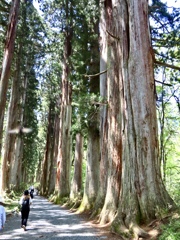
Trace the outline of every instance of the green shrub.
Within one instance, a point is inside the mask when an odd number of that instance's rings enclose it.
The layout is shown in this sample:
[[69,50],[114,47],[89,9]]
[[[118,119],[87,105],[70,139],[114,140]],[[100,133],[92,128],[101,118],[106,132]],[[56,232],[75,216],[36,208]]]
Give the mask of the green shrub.
[[162,228],[162,233],[160,237],[159,236],[159,240],[179,240],[180,238],[180,218],[175,218],[177,219],[172,219],[170,223],[166,225],[165,224]]

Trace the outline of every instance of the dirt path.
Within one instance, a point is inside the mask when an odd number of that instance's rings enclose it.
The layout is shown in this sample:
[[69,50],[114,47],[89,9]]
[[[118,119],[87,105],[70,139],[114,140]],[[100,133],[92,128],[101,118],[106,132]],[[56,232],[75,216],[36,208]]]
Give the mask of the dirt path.
[[108,235],[99,235],[100,231],[96,228],[94,228],[82,218],[78,214],[72,213],[65,209],[57,205],[53,204],[49,202],[44,197],[36,196],[33,201],[33,205],[30,211],[27,228],[27,232],[20,228],[21,223],[21,219],[20,215],[13,216],[8,218],[4,229],[0,233],[0,239],[19,239],[23,240],[30,239],[48,239],[54,240],[58,239],[69,240],[100,240],[105,239],[109,240]]

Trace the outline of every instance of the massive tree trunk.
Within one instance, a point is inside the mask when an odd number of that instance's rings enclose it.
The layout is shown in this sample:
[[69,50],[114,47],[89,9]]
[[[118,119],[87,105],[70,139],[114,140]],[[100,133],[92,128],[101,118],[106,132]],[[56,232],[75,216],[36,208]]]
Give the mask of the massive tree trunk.
[[[91,107],[88,113],[87,119],[88,123],[87,150],[86,176],[85,183],[83,199],[81,205],[79,209],[79,212],[91,209],[92,210],[95,204],[95,201],[97,197],[99,189],[99,182],[100,160],[100,147],[99,124],[99,104],[96,105],[95,103],[90,101]],[[88,65],[89,73],[96,76],[89,78],[87,88],[88,86],[87,93],[88,95],[88,92],[93,95],[95,94],[99,94],[99,76],[96,75],[99,71],[99,48],[97,42],[99,35],[98,29],[99,21],[94,23],[94,29],[88,31],[92,31],[92,35],[96,32],[96,38],[89,39],[89,42],[87,48],[91,49],[90,50],[90,57]]]
[[8,82],[10,74],[10,69],[13,55],[14,45],[16,33],[18,17],[20,2],[20,0],[15,0],[11,2],[13,3],[12,4],[10,12],[9,22],[6,39],[4,55],[2,65],[2,67],[0,79],[0,154],[1,152],[2,145],[3,127],[4,115],[6,103],[6,98],[8,86]]
[[48,193],[49,195],[53,193],[55,190],[56,177],[57,161],[58,150],[59,134],[59,114],[56,113],[55,115],[54,126],[54,131],[52,139],[53,139],[53,150],[51,154],[51,162],[49,178],[48,187]]
[[100,94],[102,98],[102,103],[100,103],[100,162],[99,183],[99,188],[97,197],[95,203],[92,216],[95,215],[99,214],[100,209],[102,209],[104,202],[106,193],[107,185],[107,179],[108,173],[107,175],[108,163],[108,126],[107,115],[108,111],[107,104],[107,72],[106,74],[107,68],[107,41],[106,24],[106,20],[105,18],[106,14],[104,6],[103,8],[104,2],[100,2],[100,16],[101,14],[99,26],[100,32],[100,71],[101,75],[99,76],[100,80]]
[[[8,131],[9,129],[13,129],[17,127],[18,119],[18,115],[19,97],[19,74],[16,75],[13,80],[11,92],[11,96],[8,110],[7,115],[8,116],[7,121],[6,133],[3,147],[2,156],[2,190],[4,191],[9,188],[9,177],[10,169],[12,161],[13,157],[14,159],[15,149],[15,144],[17,136],[18,135],[13,134],[9,134]],[[18,68],[17,71],[19,72]]]
[[69,81],[69,72],[70,74],[69,65],[69,58],[71,54],[72,48],[72,33],[73,35],[72,28],[72,23],[71,21],[69,25],[68,21],[69,17],[72,21],[71,17],[72,6],[70,2],[66,0],[66,4],[65,8],[66,16],[67,23],[65,31],[66,31],[64,45],[64,56],[62,70],[62,76],[61,91],[62,89],[60,112],[59,143],[58,150],[57,167],[56,190],[59,198],[66,197],[70,195],[70,172],[71,154],[72,150],[71,149],[71,122],[72,108],[71,103],[72,87]]
[[14,147],[14,155],[11,161],[11,165],[9,175],[9,184],[10,182],[8,189],[12,188],[11,187],[12,185],[15,190],[19,190],[21,186],[21,180],[22,176],[21,175],[21,171],[19,171],[19,168],[21,165],[23,154],[23,138],[21,136],[17,136],[16,139],[16,141]]
[[[162,181],[158,156],[159,147],[158,145],[157,124],[155,94],[155,87],[154,83],[152,49],[150,42],[148,18],[148,2],[144,0],[137,1],[133,0],[126,1],[122,0],[115,1],[107,0],[105,6],[107,13],[107,21],[110,22],[108,32],[109,53],[108,86],[109,118],[109,143],[110,151],[109,158],[111,171],[108,180],[108,185],[105,205],[101,215],[102,221],[106,220],[111,221],[116,212],[116,207],[118,210],[116,216],[112,224],[113,231],[118,232],[124,231],[128,228],[140,235],[145,235],[142,230],[137,227],[138,224],[147,222],[155,218],[157,213],[158,209],[168,209],[168,206],[174,204],[166,191]],[[110,205],[112,210],[108,211]]]
[[[69,100],[67,105],[66,101],[65,103],[63,100],[61,104],[60,121],[60,125],[59,130],[60,128],[59,139],[58,153],[57,164],[57,171],[56,188],[59,198],[61,198],[69,196],[70,192],[70,172],[71,152],[71,136],[70,132],[71,124],[71,113],[72,111],[71,106]],[[64,79],[63,81],[64,85],[63,90],[64,93],[61,94],[63,94],[65,98],[69,96],[69,83],[68,81]]]
[[99,169],[100,163],[99,165],[100,155],[100,151],[99,134],[99,130],[97,126],[97,124],[93,124],[89,130],[88,133],[88,142],[87,155],[86,174],[85,184],[84,191],[83,199],[80,207],[78,211],[81,212],[92,209],[98,193],[99,185]]
[[2,190],[5,191],[5,189],[9,189],[10,185],[14,185],[16,189],[18,186],[17,182],[19,175],[20,177],[20,173],[18,173],[19,157],[18,155],[17,148],[19,148],[19,144],[21,141],[16,134],[9,134],[8,130],[16,128],[19,126],[19,122],[20,116],[19,117],[20,109],[20,99],[21,91],[20,93],[21,85],[20,81],[21,79],[21,73],[20,69],[21,59],[21,51],[22,49],[20,44],[19,47],[19,52],[17,56],[16,67],[16,71],[13,80],[11,90],[11,94],[7,115],[7,121],[6,132],[3,149],[2,166]]
[[108,133],[107,139],[103,139],[105,140],[108,147],[108,155],[107,153],[108,161],[108,166],[107,170],[108,174],[108,178],[106,196],[103,208],[101,212],[101,223],[111,222],[114,218],[117,210],[120,190],[121,178],[121,158],[122,146],[121,113],[123,108],[122,103],[123,105],[122,82],[121,75],[119,74],[119,70],[121,66],[119,66],[121,54],[117,49],[115,49],[117,43],[117,39],[111,39],[109,32],[112,28],[112,18],[111,20],[112,2],[110,1],[105,1],[106,21],[106,26],[108,46],[107,56],[106,59],[108,60],[107,64],[108,68],[107,75],[107,91],[108,111],[107,115]]
[[[14,156],[12,156],[10,167],[9,176],[9,180],[10,184],[14,184],[16,187],[16,189],[19,189],[22,182],[22,174],[23,176],[22,169],[20,168],[22,165],[23,154],[24,146],[24,138],[23,134],[18,134],[14,145]],[[20,77],[21,81],[19,89],[20,89],[19,94],[19,104],[17,109],[17,127],[22,126],[24,126],[24,108],[26,100],[26,95],[27,97],[26,90],[27,90],[28,78],[27,73],[25,73],[23,77],[24,78]]]
[[83,136],[79,133],[77,133],[76,136],[75,157],[74,164],[74,172],[71,185],[71,192],[70,197],[72,200],[79,196],[81,194],[82,188],[82,170],[83,152]]
[[54,132],[54,128],[53,130],[54,122],[54,103],[52,102],[50,102],[49,106],[48,121],[47,132],[46,141],[45,152],[43,161],[42,166],[41,185],[41,194],[43,195],[47,195],[49,190],[48,190],[50,178],[50,171],[53,159],[54,145],[54,138],[53,140]]

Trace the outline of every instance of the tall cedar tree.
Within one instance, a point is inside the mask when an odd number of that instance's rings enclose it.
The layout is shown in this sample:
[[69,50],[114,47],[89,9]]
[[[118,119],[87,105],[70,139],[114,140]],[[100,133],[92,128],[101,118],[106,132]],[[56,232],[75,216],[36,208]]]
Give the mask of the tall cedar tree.
[[73,34],[72,21],[72,15],[73,1],[65,0],[65,15],[64,38],[64,50],[62,68],[61,93],[62,91],[60,102],[60,115],[59,136],[57,164],[56,192],[57,192],[59,198],[65,197],[69,196],[70,192],[70,173],[71,151],[71,119],[72,109],[71,104],[72,98],[71,100],[72,88],[69,80],[70,70],[70,62],[69,60],[71,55],[72,49],[72,38]]
[[0,151],[1,153],[2,143],[3,125],[5,108],[6,106],[6,100],[8,85],[10,73],[11,64],[13,56],[14,46],[16,33],[20,4],[20,0],[13,0],[11,4],[11,7],[9,16],[9,20],[6,38],[5,47],[2,65],[0,80]]
[[104,6],[106,13],[106,29],[108,37],[108,69],[107,73],[108,95],[108,132],[109,160],[108,183],[105,201],[101,214],[101,222],[112,221],[112,230],[118,233],[127,233],[132,231],[139,236],[148,236],[138,225],[142,223],[148,222],[156,218],[158,210],[173,208],[174,204],[166,191],[161,177],[160,164],[158,160],[158,154],[159,148],[158,144],[157,123],[153,60],[149,29],[148,14],[148,2],[144,0],[137,1],[131,0],[127,2],[122,0],[117,1],[106,0]]

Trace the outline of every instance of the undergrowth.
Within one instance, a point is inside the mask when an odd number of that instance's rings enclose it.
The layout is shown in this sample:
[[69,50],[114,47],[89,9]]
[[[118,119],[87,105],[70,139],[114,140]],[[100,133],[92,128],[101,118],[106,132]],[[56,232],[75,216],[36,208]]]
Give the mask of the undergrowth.
[[179,240],[180,238],[180,219],[179,215],[176,215],[176,217],[171,219],[169,223],[165,225],[164,225],[161,227],[162,233],[160,237],[159,236],[158,240]]

